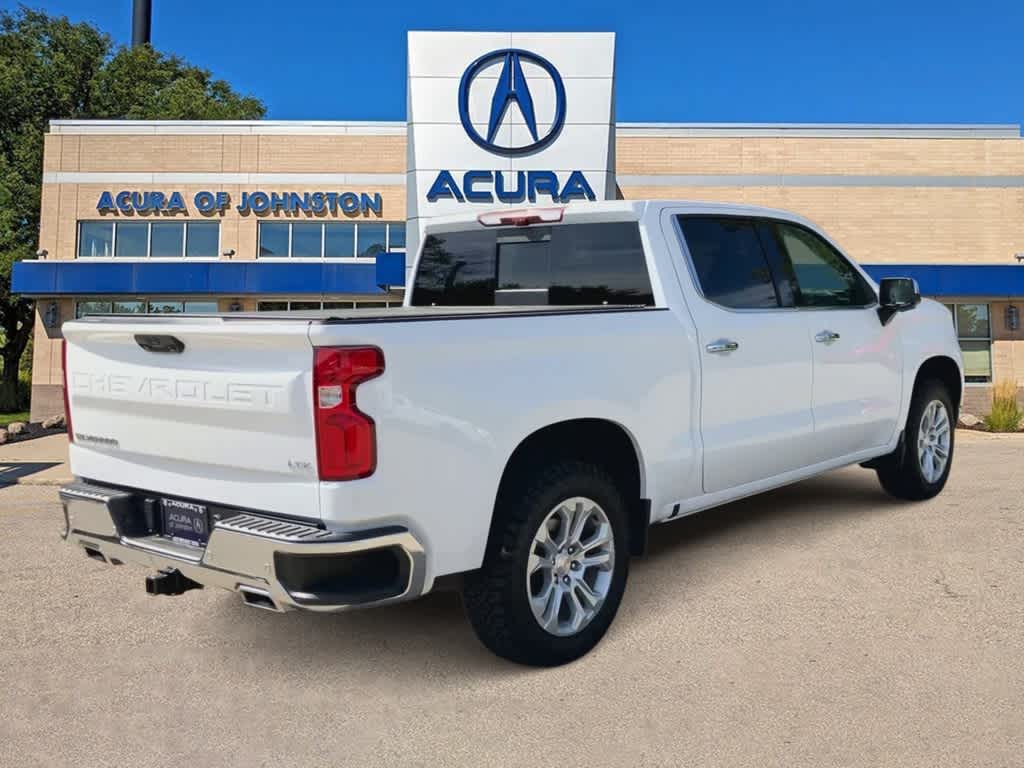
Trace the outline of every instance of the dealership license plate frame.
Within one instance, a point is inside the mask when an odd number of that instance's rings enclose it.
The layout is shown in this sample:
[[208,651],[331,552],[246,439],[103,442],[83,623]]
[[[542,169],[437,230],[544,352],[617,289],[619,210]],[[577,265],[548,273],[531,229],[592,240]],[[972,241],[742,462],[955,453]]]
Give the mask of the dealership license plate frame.
[[161,524],[163,535],[175,542],[198,548],[205,547],[209,539],[211,515],[207,505],[170,498],[160,498]]

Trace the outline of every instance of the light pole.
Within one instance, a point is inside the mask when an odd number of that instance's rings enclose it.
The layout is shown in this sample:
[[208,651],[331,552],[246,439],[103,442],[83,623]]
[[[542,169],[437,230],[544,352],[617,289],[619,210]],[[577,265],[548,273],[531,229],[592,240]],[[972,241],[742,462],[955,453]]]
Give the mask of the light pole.
[[151,28],[152,0],[133,0],[132,25],[132,47],[137,47],[141,45],[149,44],[151,40]]

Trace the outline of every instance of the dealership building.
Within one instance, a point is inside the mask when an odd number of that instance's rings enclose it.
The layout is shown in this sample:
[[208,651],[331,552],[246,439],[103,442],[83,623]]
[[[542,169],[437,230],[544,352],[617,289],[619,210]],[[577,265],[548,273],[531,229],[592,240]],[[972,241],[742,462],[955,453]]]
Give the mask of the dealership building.
[[418,33],[409,34],[407,121],[215,122],[52,121],[45,142],[38,260],[15,265],[13,289],[38,301],[33,351],[32,419],[62,411],[61,323],[89,313],[186,313],[378,307],[400,303],[423,221],[438,214],[551,204],[586,205],[592,200],[657,198],[747,203],[787,209],[814,221],[875,277],[906,275],[916,278],[923,294],[947,303],[965,356],[968,410],[986,414],[992,382],[1010,378],[1024,390],[1024,139],[1016,125],[814,125],[615,123],[614,111],[615,75],[614,34]]

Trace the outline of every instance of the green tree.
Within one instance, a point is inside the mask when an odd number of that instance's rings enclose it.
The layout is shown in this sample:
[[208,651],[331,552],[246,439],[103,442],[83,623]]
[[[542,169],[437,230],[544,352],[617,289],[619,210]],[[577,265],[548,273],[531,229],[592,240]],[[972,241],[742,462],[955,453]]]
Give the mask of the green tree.
[[11,273],[14,262],[35,258],[39,227],[44,133],[50,119],[257,119],[263,117],[266,107],[256,98],[236,94],[225,81],[212,79],[210,72],[144,46],[137,48],[115,47],[108,36],[87,23],[72,23],[65,17],[56,17],[22,7],[15,13],[0,11],[0,334],[0,411],[18,408],[18,364],[33,330],[34,308],[31,300],[11,294]]

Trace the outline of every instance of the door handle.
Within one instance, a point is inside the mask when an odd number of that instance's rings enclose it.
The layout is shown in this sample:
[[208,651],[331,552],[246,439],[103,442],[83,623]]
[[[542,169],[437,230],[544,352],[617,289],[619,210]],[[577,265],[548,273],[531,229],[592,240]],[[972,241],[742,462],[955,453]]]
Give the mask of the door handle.
[[830,344],[840,339],[840,334],[830,330],[823,330],[815,336],[815,342]]
[[712,353],[726,353],[736,351],[739,346],[738,342],[730,339],[720,339],[706,345],[707,352]]

